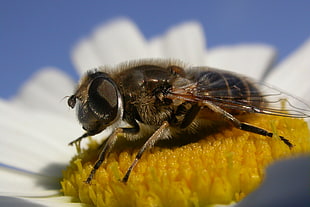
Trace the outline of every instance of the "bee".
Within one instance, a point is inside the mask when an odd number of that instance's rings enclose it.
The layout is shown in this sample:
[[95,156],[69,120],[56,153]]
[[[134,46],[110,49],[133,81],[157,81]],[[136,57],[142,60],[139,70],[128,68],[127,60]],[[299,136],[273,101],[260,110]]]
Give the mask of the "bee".
[[[107,129],[112,129],[93,168],[85,182],[89,184],[98,169],[110,152],[120,135],[130,141],[147,138],[145,142],[138,152],[135,158],[122,179],[125,184],[128,180],[131,172],[145,151],[153,147],[159,140],[179,138],[183,133],[196,134],[211,127],[214,122],[224,123],[239,129],[272,138],[274,133],[242,121],[238,118],[245,114],[254,113],[266,114],[279,116],[304,118],[309,117],[309,106],[297,99],[276,89],[256,82],[247,77],[227,71],[206,67],[196,67],[188,66],[179,61],[160,59],[149,59],[124,63],[114,68],[105,66],[90,71],[82,78],[75,91],[68,99],[68,105],[72,108],[76,107],[77,115],[79,121],[86,132],[81,136],[70,143],[70,146],[86,137],[95,135]],[[285,137],[278,136],[290,149],[294,145]],[[304,104],[300,109],[296,107],[286,98],[289,97],[299,104]],[[265,92],[260,88],[271,89],[272,92]],[[286,107],[280,105],[284,100]]]

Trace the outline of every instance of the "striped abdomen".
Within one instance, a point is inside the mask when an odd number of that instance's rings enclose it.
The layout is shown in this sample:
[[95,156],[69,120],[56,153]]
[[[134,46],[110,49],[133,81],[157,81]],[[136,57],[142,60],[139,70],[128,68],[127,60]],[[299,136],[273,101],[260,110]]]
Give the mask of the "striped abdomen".
[[209,101],[215,104],[224,108],[232,109],[236,114],[238,110],[243,111],[251,111],[249,110],[245,110],[246,107],[259,107],[264,104],[262,95],[257,87],[248,78],[240,76],[230,72],[212,69],[207,69],[209,70],[199,71],[195,76],[197,84],[197,96]]

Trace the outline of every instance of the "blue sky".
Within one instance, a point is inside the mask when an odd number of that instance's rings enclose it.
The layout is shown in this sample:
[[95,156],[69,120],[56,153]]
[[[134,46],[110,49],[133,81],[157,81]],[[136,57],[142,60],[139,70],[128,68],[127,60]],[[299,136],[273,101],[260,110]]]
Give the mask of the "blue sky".
[[171,26],[190,20],[195,20],[201,23],[206,34],[208,47],[213,47],[226,44],[247,43],[263,43],[272,45],[278,49],[279,60],[283,59],[310,37],[310,1],[306,0],[287,1],[279,0],[246,0],[178,1],[159,0],[155,1],[121,1],[117,0],[113,1],[53,0],[1,0],[0,13],[0,98],[8,98],[15,94],[25,81],[41,68],[47,66],[56,66],[77,79],[70,57],[70,53],[73,47],[81,38],[89,35],[95,27],[107,21],[117,17],[128,17],[136,23],[147,39],[164,32]]

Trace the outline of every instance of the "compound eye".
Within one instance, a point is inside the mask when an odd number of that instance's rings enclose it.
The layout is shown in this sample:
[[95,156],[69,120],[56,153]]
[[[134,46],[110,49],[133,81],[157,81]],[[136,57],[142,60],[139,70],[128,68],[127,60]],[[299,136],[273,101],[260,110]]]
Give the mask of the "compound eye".
[[106,123],[112,122],[117,116],[118,108],[118,94],[117,90],[118,90],[114,83],[110,80],[104,77],[98,77],[93,80],[90,84],[88,91],[88,106],[97,117],[99,119],[105,122]]

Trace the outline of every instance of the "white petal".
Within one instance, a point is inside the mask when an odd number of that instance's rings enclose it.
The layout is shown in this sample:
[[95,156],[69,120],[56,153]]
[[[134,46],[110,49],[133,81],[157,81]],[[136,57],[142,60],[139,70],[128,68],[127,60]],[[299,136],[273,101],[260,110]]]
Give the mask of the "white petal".
[[88,39],[84,38],[86,39],[80,40],[80,41],[74,49],[73,49],[71,57],[73,63],[79,74],[82,75],[88,70],[96,67],[102,65],[102,61],[101,61],[97,51],[93,48],[92,39]]
[[270,83],[290,93],[303,98],[310,104],[310,95],[309,97],[310,89],[310,84],[309,80],[310,74],[310,57],[309,59],[310,51],[310,39],[308,39],[300,48],[283,61],[276,67],[275,67],[267,77],[266,82]]
[[69,113],[68,107],[64,100],[64,98],[72,93],[74,85],[74,81],[71,79],[61,71],[57,69],[53,68],[46,68],[41,70],[37,73],[28,81],[24,85],[21,89],[19,93],[11,100],[12,104],[23,107],[52,112],[55,112],[62,116],[69,116],[73,117],[74,112]]
[[59,196],[55,197],[39,198],[33,198],[5,197],[1,197],[0,195],[0,206],[21,207],[19,206],[28,207],[62,207],[73,206],[71,207],[78,206],[83,206],[85,207],[89,205],[78,203],[71,203],[72,199],[71,197]]
[[309,206],[310,202],[309,190],[310,176],[310,156],[305,157],[301,157],[289,160],[281,161],[273,165],[267,169],[266,178],[261,187],[248,196],[236,206],[241,207],[249,207],[247,206],[256,207],[270,207],[279,206],[283,207],[300,206],[298,207],[305,206],[303,207]]
[[205,65],[205,47],[206,45],[203,31],[201,25],[195,22],[189,22],[174,27],[167,32],[163,37],[157,37],[150,41],[149,49],[151,57],[162,58],[166,58],[179,59],[183,61],[192,65]]
[[53,177],[48,177],[40,175],[34,174],[19,170],[7,168],[3,166],[0,166],[0,179],[1,183],[0,188],[0,196],[30,196],[34,197],[45,196],[45,197],[59,195],[60,184],[59,183],[59,178]]
[[138,59],[148,57],[146,50],[146,43],[144,38],[135,24],[130,21],[126,19],[118,19],[97,28],[94,33],[90,39],[84,40],[73,49],[72,56],[73,62],[80,74],[83,74],[85,71],[100,65],[105,65],[116,64],[132,59]]
[[275,57],[275,49],[267,45],[259,44],[239,44],[241,45],[227,46],[223,46],[214,48],[209,50],[207,56],[207,65],[211,67],[237,72],[248,76],[253,78],[257,80],[261,79],[266,71],[272,64]]
[[0,102],[0,112],[1,116],[0,121],[1,134],[0,145],[0,162],[3,163],[30,171],[47,175],[52,175],[57,176],[61,175],[61,170],[69,161],[75,153],[75,148],[67,146],[67,143],[77,136],[80,131],[78,124],[69,122],[69,121],[54,114],[34,111],[35,110],[22,110],[17,107],[13,107],[4,102]]
[[148,44],[136,26],[131,21],[124,19],[120,19],[104,25],[96,29],[91,38],[82,40],[75,48],[72,53],[72,58],[74,63],[80,74],[84,73],[88,70],[96,67],[100,65],[113,65],[122,62],[134,59],[151,58],[165,58],[180,59],[185,62],[195,65],[205,65],[205,41],[203,32],[201,26],[196,22],[185,23],[175,27],[168,31],[167,34],[162,37],[153,38]]
[[39,204],[42,205],[50,207],[65,207],[69,206],[76,207],[78,206],[83,207],[92,206],[90,205],[79,203],[72,203],[72,197],[64,196],[57,196],[59,197],[43,198],[31,198],[33,199],[27,198],[28,201],[31,201]]

